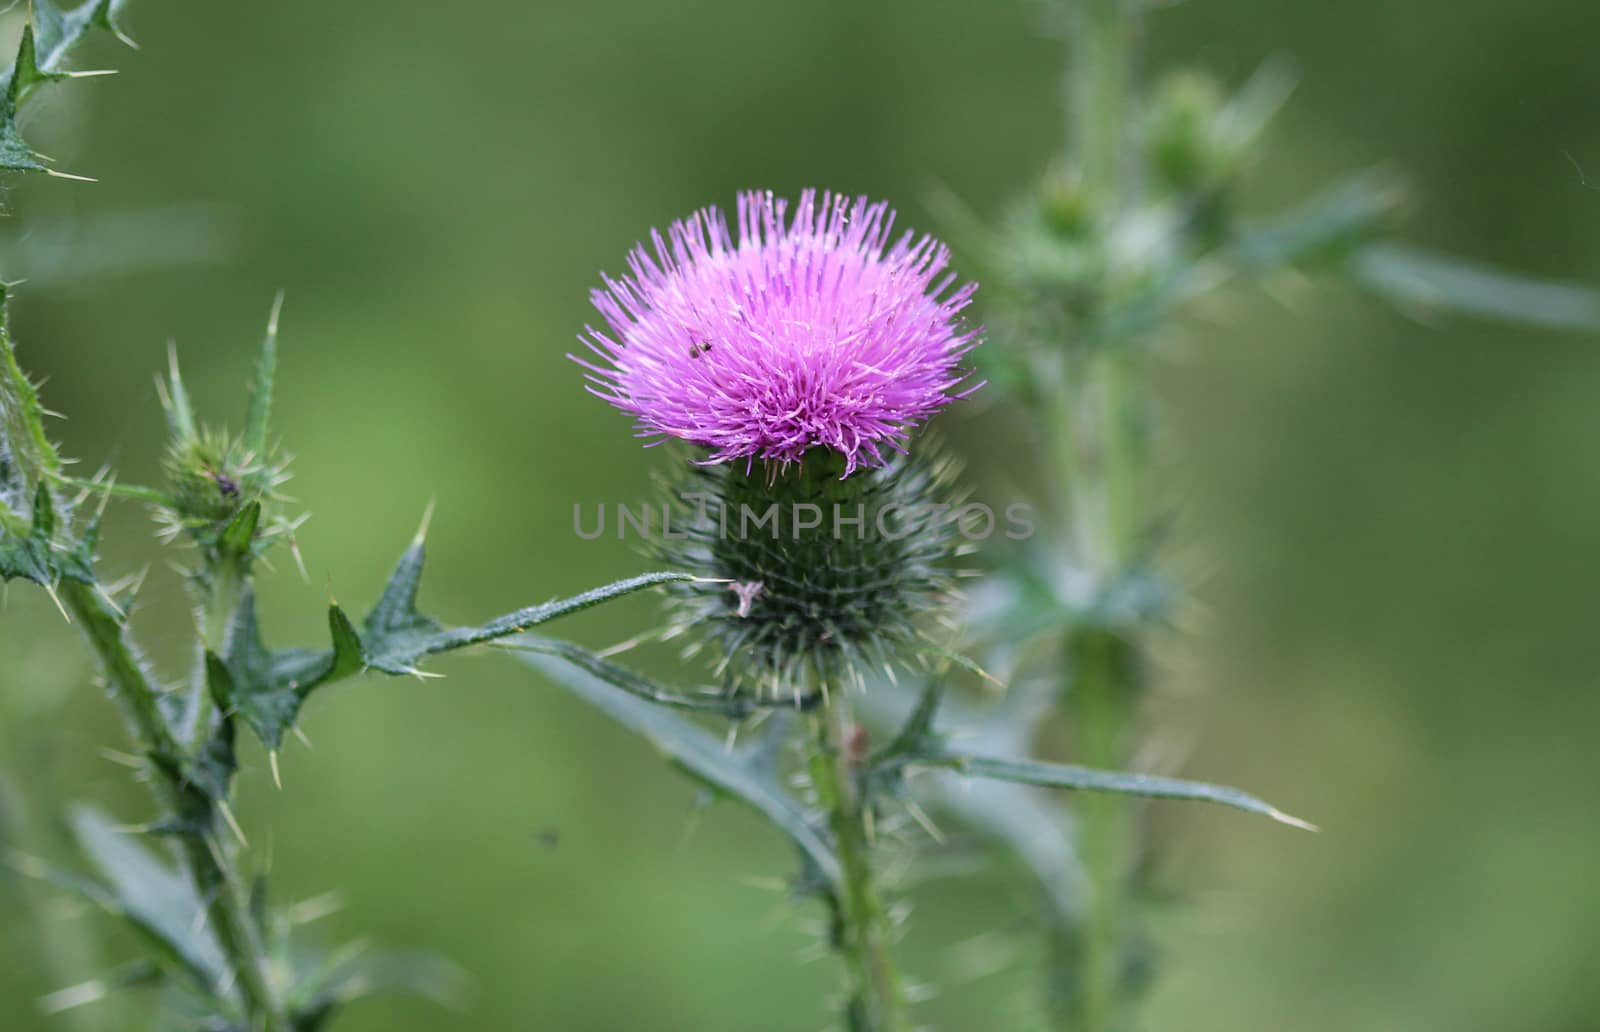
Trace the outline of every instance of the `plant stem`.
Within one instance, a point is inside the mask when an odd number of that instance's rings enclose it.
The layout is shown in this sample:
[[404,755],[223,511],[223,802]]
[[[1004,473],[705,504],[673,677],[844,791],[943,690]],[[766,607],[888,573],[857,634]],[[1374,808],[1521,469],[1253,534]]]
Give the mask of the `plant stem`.
[[1095,201],[1108,209],[1115,206],[1121,192],[1125,130],[1134,22],[1126,7],[1131,0],[1077,0],[1069,79],[1070,137],[1082,176]]
[[203,576],[198,577],[197,610],[200,633],[193,664],[189,703],[180,735],[191,747],[196,747],[209,731],[212,720],[211,697],[206,683],[207,675],[206,653],[225,656],[228,630],[244,593],[249,574],[245,558],[234,555],[224,555],[219,560],[207,563]]
[[292,1032],[269,976],[267,956],[240,877],[227,850],[214,834],[219,821],[216,805],[184,777],[184,753],[159,704],[160,694],[133,645],[125,637],[122,619],[92,586],[65,579],[60,584],[60,597],[98,656],[110,690],[128,715],[134,738],[151,763],[155,776],[151,783],[160,803],[169,809],[182,827],[177,836],[199,899],[206,901],[208,919],[234,974],[252,1028],[268,1032]]
[[[1087,321],[1089,339],[1062,346],[1073,390],[1055,400],[1054,423],[1072,431],[1070,438],[1057,430],[1057,474],[1070,478],[1070,541],[1102,590],[1132,571],[1146,523],[1142,491],[1145,457],[1142,423],[1144,400],[1134,351],[1126,340],[1107,338],[1098,314]],[[1124,1025],[1129,989],[1128,891],[1134,851],[1132,815],[1128,802],[1109,795],[1083,799],[1079,802],[1076,845],[1093,892],[1076,927],[1067,931],[1074,941],[1066,955],[1077,968],[1068,980],[1076,987],[1055,1017],[1066,1032],[1115,1032]],[[1129,99],[1136,21],[1128,0],[1076,0],[1077,23],[1072,42],[1071,144],[1087,191],[1102,215],[1101,226],[1112,227],[1136,186],[1128,166]],[[1078,628],[1062,644],[1063,683],[1075,754],[1088,766],[1124,768],[1141,692],[1141,627],[1108,629]]]
[[843,693],[835,690],[821,710],[813,715],[816,744],[811,760],[811,772],[822,807],[828,815],[840,859],[843,883],[835,900],[834,942],[848,969],[850,992],[847,1026],[852,1032],[902,1032],[910,1028],[902,983],[892,956],[891,922],[877,887],[872,864],[872,811],[863,791],[860,750],[852,748],[850,738],[853,728]]

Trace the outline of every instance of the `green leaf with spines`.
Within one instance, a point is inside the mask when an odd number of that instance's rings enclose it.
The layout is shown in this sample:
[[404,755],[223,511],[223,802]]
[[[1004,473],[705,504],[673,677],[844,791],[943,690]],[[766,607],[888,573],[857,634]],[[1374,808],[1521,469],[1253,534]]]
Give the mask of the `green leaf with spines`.
[[[1004,734],[976,750],[951,748],[949,736],[936,728],[938,711],[943,701],[943,687],[938,678],[929,678],[891,743],[872,758],[871,777],[892,783],[907,768],[945,768],[972,778],[992,779],[1042,787],[1160,798],[1211,802],[1263,816],[1293,826],[1310,829],[1310,825],[1245,792],[1220,785],[1163,776],[1103,770],[1025,758],[1026,745],[1036,719],[1035,707],[1014,701],[997,709],[1003,721],[997,725]],[[971,742],[970,727],[962,742]]]
[[365,665],[392,674],[415,674],[419,663],[426,657],[514,636],[547,622],[656,585],[694,580],[692,575],[674,572],[651,573],[629,578],[567,598],[520,609],[476,626],[447,627],[418,611],[415,602],[424,556],[424,546],[419,539],[404,553],[379,601],[364,622],[359,640]]
[[74,72],[65,68],[69,52],[91,32],[104,29],[131,46],[131,41],[118,25],[118,16],[126,0],[92,0],[76,8],[65,10],[50,0],[32,0],[32,23],[24,28],[15,61],[0,76],[0,168],[16,171],[41,171],[54,174],[43,159],[24,141],[17,123],[18,111],[39,87],[62,79],[95,73]]
[[803,856],[803,880],[834,892],[841,882],[840,865],[821,815],[806,806],[783,786],[771,754],[772,740],[769,736],[753,750],[729,751],[723,739],[688,719],[640,697],[638,693],[601,678],[596,672],[557,656],[542,654],[525,654],[523,661],[618,723],[650,741],[671,763],[716,794],[741,801],[762,814],[791,840]]
[[236,713],[248,723],[269,750],[278,749],[307,697],[318,688],[370,669],[393,675],[418,674],[418,665],[429,656],[512,637],[540,624],[650,587],[690,579],[688,574],[667,572],[647,574],[619,581],[575,596],[517,610],[477,626],[449,627],[422,613],[415,604],[424,561],[424,546],[420,538],[407,549],[359,630],[340,606],[332,603],[327,611],[331,646],[320,650],[297,649],[269,650],[262,641],[253,592],[247,591],[234,614],[222,660],[228,674],[224,713]]

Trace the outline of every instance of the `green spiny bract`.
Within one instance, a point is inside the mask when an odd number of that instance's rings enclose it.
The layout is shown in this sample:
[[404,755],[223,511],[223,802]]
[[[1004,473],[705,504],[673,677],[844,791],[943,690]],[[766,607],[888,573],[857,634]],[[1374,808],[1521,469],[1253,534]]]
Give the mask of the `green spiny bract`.
[[690,655],[708,647],[729,691],[752,691],[760,697],[807,696],[847,678],[860,683],[864,671],[918,665],[937,650],[927,636],[928,627],[953,598],[951,560],[962,552],[955,513],[962,499],[952,496],[954,465],[946,459],[901,457],[878,469],[861,469],[844,478],[845,458],[825,449],[813,449],[797,464],[691,466],[690,473],[672,488],[660,551],[664,559],[704,579],[675,586],[670,604],[674,633],[691,636]]

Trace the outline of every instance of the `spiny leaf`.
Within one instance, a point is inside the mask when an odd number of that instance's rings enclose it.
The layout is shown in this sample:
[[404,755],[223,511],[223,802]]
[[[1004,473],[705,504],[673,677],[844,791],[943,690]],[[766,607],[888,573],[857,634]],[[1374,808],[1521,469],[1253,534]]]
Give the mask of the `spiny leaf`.
[[42,159],[22,138],[16,121],[19,108],[41,85],[76,75],[91,74],[70,72],[64,65],[69,51],[92,30],[105,29],[131,45],[131,40],[117,27],[117,16],[124,4],[123,0],[94,0],[70,11],[62,9],[50,0],[32,0],[32,24],[24,28],[15,62],[0,75],[0,169],[51,172]]
[[329,673],[334,655],[333,649],[320,653],[309,650],[269,651],[263,643],[257,619],[254,592],[247,590],[235,612],[227,635],[225,653],[220,662],[226,678],[218,677],[213,683],[214,695],[218,685],[224,686],[219,704],[225,714],[235,713],[246,721],[269,749],[277,750],[301,706],[306,691]]
[[770,760],[761,752],[746,754],[730,752],[721,739],[698,725],[605,680],[592,671],[553,655],[529,654],[521,657],[524,662],[627,728],[647,739],[677,766],[714,791],[742,801],[765,816],[792,841],[831,889],[840,883],[840,864],[819,818],[783,787]]
[[52,0],[32,0],[33,22],[38,32],[38,66],[52,73],[65,72],[64,63],[69,50],[95,28],[107,30],[127,45],[134,45],[118,23],[127,0],[93,0],[70,10],[64,10]]
[[328,613],[331,648],[268,650],[263,642],[252,593],[247,592],[234,616],[223,661],[230,675],[232,710],[242,716],[269,749],[278,749],[306,698],[317,688],[355,675],[368,668],[394,675],[417,674],[419,663],[429,656],[513,636],[537,625],[660,584],[690,579],[689,575],[669,572],[648,574],[613,583],[572,597],[529,607],[473,627],[446,627],[418,610],[416,602],[424,561],[424,547],[420,538],[403,554],[378,601],[358,630],[340,606],[331,604]]
[[911,765],[952,769],[968,777],[992,779],[1046,787],[1147,797],[1211,802],[1267,817],[1284,824],[1306,830],[1316,830],[1314,825],[1290,815],[1243,791],[1213,784],[1161,776],[1101,770],[1078,766],[973,754],[946,749],[911,759]]
[[328,614],[329,628],[333,646],[326,673],[321,676],[319,683],[325,683],[351,676],[361,671],[366,665],[363,647],[359,634],[343,611],[336,605],[331,605]]
[[403,620],[390,616],[395,622],[362,640],[368,666],[392,674],[414,674],[418,662],[429,656],[516,635],[533,627],[641,590],[667,583],[693,580],[690,575],[678,573],[651,573],[623,580],[567,598],[521,609],[476,626],[464,627],[443,627],[413,609]]

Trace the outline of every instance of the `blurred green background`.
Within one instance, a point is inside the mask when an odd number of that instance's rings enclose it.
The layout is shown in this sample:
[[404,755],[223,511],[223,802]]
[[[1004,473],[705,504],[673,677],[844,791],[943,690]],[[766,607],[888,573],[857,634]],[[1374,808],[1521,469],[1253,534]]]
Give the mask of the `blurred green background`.
[[[1061,48],[1028,2],[560,2],[219,4],[133,3],[137,54],[106,46],[79,61],[121,68],[117,78],[57,88],[33,113],[40,148],[98,184],[24,180],[7,185],[6,255],[34,254],[15,312],[24,361],[47,385],[68,452],[139,481],[155,477],[161,421],[150,379],[176,339],[195,395],[212,420],[232,419],[273,292],[286,289],[280,430],[298,460],[294,493],[316,514],[302,536],[312,584],[285,570],[263,589],[274,642],[315,641],[328,588],[359,609],[437,496],[425,605],[447,619],[473,620],[640,569],[630,544],[573,538],[572,503],[639,500],[663,456],[637,448],[626,420],[586,394],[564,353],[588,315],[586,292],[646,229],[748,186],[823,185],[892,198],[912,225],[937,229],[924,201],[942,183],[991,218],[1042,170],[1060,141]],[[1155,737],[1193,749],[1185,773],[1246,785],[1325,825],[1314,838],[1213,809],[1161,809],[1164,957],[1149,1026],[1176,1032],[1579,1032],[1600,1027],[1600,861],[1596,593],[1600,580],[1600,341],[1452,321],[1423,326],[1346,290],[1283,284],[1269,296],[1237,292],[1194,313],[1159,366],[1166,480],[1192,500],[1177,553],[1195,570],[1205,617],[1168,660]],[[443,952],[470,973],[474,989],[456,1012],[400,999],[356,1006],[339,1029],[808,1030],[824,1025],[833,963],[802,963],[808,918],[749,880],[790,870],[788,850],[753,817],[727,806],[694,816],[691,790],[640,744],[502,656],[443,660],[446,681],[361,680],[317,700],[275,792],[258,751],[247,753],[242,815],[286,900],[340,889],[348,904],[321,932]],[[1600,281],[1600,10],[1586,0],[1353,0],[1340,4],[1194,0],[1153,20],[1149,64],[1202,63],[1236,82],[1267,55],[1292,55],[1305,79],[1252,183],[1261,211],[1380,161],[1408,174],[1410,240],[1552,276]],[[50,851],[59,800],[90,798],[138,821],[146,802],[95,749],[120,730],[73,635],[39,592],[13,587],[0,620],[0,764],[39,851]],[[993,977],[965,978],[961,940],[1017,927],[1025,890],[982,875],[920,894],[906,966],[943,990],[921,1013],[937,1029],[1027,1028],[1030,953]],[[129,1028],[117,1002],[46,1021],[33,1001],[97,969],[60,905],[0,878],[0,1026],[11,1031]],[[136,511],[119,511],[106,561],[113,572],[155,561],[141,630],[170,677],[182,672],[186,603]],[[652,626],[653,602],[639,599],[562,627],[591,646]],[[194,203],[155,235],[63,238],[59,228]],[[945,428],[977,470],[1001,416],[977,405]],[[94,947],[103,961],[128,953],[115,936]]]

